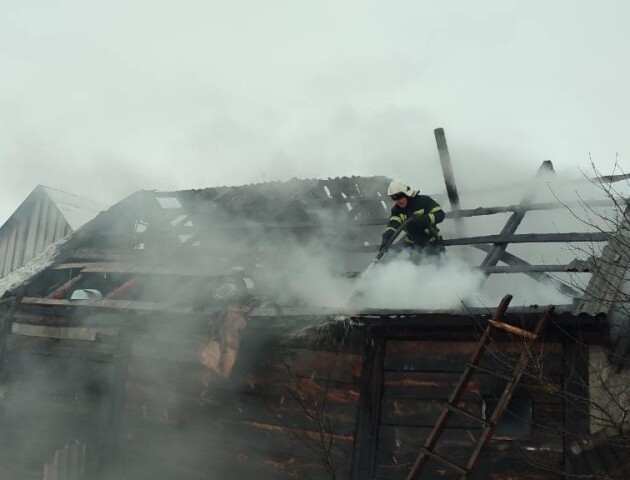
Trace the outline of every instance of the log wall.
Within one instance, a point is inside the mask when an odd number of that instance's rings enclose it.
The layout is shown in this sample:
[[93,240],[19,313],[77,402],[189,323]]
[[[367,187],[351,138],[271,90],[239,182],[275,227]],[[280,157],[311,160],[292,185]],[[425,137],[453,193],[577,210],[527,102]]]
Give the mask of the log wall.
[[[378,427],[378,445],[374,478],[392,480],[405,478],[446,402],[458,383],[459,379],[477,344],[473,342],[419,341],[388,341],[385,352],[381,412]],[[558,398],[547,392],[546,382],[540,382],[533,377],[543,375],[550,382],[559,382],[563,375],[562,347],[556,344],[542,346],[533,352],[533,359],[544,360],[544,371],[532,366],[531,376],[524,378],[513,399],[531,399],[532,411],[531,434],[521,438],[493,438],[482,454],[481,460],[471,478],[505,480],[514,478],[525,479],[557,479],[562,468],[563,447],[561,431],[563,418],[563,404]],[[482,430],[478,422],[462,415],[453,414],[435,452],[464,467]],[[475,373],[459,407],[481,418],[484,398],[499,397],[505,381],[491,375]],[[496,371],[510,372],[509,366],[520,352],[521,345],[514,343],[494,343],[480,366]],[[452,469],[431,459],[420,478],[459,478]]]
[[[360,340],[342,345],[293,334],[294,318],[284,317],[273,325],[262,318],[250,319],[241,339],[238,359],[228,378],[203,366],[198,357],[207,338],[210,317],[145,313],[74,316],[63,321],[69,326],[45,327],[63,312],[54,306],[47,316],[42,308],[25,305],[16,314],[7,338],[0,380],[0,427],[5,434],[0,441],[0,478],[40,479],[43,465],[57,449],[77,441],[85,442],[87,450],[86,471],[92,478],[142,480],[239,478],[276,479],[304,478],[325,479],[373,478],[393,480],[405,477],[476,346],[476,341],[435,341],[383,340],[382,353],[374,355],[375,365],[367,369]],[[558,479],[565,460],[562,431],[567,417],[563,403],[549,387],[567,380],[564,346],[559,343],[544,343],[532,352],[532,363],[514,397],[532,400],[532,433],[522,438],[494,438],[486,449],[473,478],[507,479]],[[460,465],[465,463],[482,428],[468,417],[453,415],[438,450]],[[477,373],[465,393],[462,408],[480,417],[484,400],[500,394],[504,381],[492,375]],[[519,342],[502,341],[494,343],[482,366],[506,374],[522,348]],[[445,466],[430,461],[424,478],[454,478]],[[369,477],[352,472],[356,452],[363,453],[362,462],[375,462]],[[362,417],[362,396],[367,392],[373,405],[374,418]],[[369,435],[374,439],[374,449],[361,449]]]

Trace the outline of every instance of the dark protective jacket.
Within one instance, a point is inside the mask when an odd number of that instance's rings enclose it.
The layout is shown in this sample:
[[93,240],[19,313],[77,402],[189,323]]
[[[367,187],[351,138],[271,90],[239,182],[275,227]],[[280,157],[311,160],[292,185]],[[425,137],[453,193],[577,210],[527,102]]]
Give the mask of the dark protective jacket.
[[412,218],[404,228],[407,234],[403,244],[411,246],[424,247],[441,245],[442,241],[442,233],[437,229],[436,225],[444,220],[445,214],[439,204],[429,196],[416,194],[414,197],[408,197],[408,202],[406,208],[402,209],[395,205],[391,210],[391,214],[386,228],[383,234],[383,245],[393,234],[407,219]]

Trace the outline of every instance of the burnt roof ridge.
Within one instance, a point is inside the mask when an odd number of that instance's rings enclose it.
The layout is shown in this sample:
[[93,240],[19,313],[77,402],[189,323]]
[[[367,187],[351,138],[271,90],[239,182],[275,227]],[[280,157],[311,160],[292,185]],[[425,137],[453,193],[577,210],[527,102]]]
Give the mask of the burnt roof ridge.
[[301,183],[317,183],[334,181],[361,180],[373,181],[376,180],[389,180],[392,178],[384,175],[373,175],[369,176],[359,175],[351,175],[349,176],[339,176],[323,178],[313,177],[303,178],[295,177],[285,180],[273,180],[261,182],[253,182],[244,184],[232,185],[220,185],[209,187],[197,188],[169,191],[171,192],[162,191],[161,193],[194,192],[199,192],[218,189],[228,189],[250,187],[275,186],[278,185],[289,185]]

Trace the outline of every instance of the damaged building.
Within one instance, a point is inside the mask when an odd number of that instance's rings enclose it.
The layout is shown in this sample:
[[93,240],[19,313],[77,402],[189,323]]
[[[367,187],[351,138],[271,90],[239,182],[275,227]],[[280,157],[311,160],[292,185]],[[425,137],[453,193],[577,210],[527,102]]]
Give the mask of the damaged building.
[[[622,370],[625,356],[624,316],[613,312],[628,263],[623,215],[616,231],[515,233],[525,217],[568,208],[561,202],[536,202],[530,195],[517,204],[461,209],[452,194],[437,197],[447,211],[445,238],[448,251],[467,250],[472,270],[500,287],[487,303],[463,302],[448,308],[400,308],[324,302],[322,291],[339,285],[300,285],[306,275],[317,279],[319,256],[341,285],[351,286],[374,257],[390,207],[385,177],[351,177],[322,180],[305,180],[171,192],[139,191],[102,213],[63,242],[35,275],[8,288],[1,301],[2,324],[0,350],[0,478],[39,479],[83,478],[88,479],[371,479],[452,478],[490,479],[628,478],[625,422],[611,419],[606,428],[593,426],[591,352],[604,352]],[[574,244],[599,245],[596,254],[556,264],[527,259],[511,247]],[[525,281],[533,283],[561,298],[554,305],[510,303]],[[455,236],[460,221],[501,215],[499,231]],[[573,274],[585,278],[583,287],[561,278]],[[602,205],[612,206],[612,198],[602,198]]]

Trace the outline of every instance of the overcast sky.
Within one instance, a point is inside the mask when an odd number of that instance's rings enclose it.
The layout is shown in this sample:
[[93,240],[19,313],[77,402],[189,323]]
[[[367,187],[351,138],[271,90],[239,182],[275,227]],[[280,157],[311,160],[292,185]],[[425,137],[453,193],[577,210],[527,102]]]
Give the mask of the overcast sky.
[[622,167],[628,164],[630,99],[630,5],[622,0],[489,1],[248,0],[110,1],[105,2],[5,0],[0,3],[0,224],[38,183],[111,204],[138,189],[170,190],[299,178],[381,174],[402,177],[426,192],[440,192],[443,186],[433,135],[433,128],[445,127],[458,183],[462,189],[533,175],[542,160],[551,159],[560,172],[577,173],[577,166],[589,167],[589,153],[602,171],[611,171],[617,154]]

